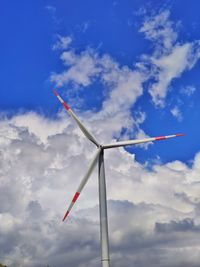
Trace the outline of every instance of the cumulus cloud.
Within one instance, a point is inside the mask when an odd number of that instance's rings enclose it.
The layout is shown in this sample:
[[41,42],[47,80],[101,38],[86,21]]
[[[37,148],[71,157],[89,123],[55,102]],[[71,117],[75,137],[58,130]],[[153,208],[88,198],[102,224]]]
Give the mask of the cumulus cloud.
[[[127,129],[128,132],[133,133],[132,129],[134,129],[136,134],[138,128],[131,116],[130,108],[135,104],[137,100],[143,93],[143,84],[146,79],[146,70],[141,70],[137,68],[131,69],[126,66],[122,66],[110,56],[106,54],[101,57],[95,50],[89,49],[79,54],[72,50],[66,51],[61,54],[61,58],[66,68],[62,73],[53,73],[51,76],[51,81],[55,83],[59,87],[72,83],[76,88],[82,86],[86,87],[90,85],[95,81],[99,81],[106,90],[106,96],[102,103],[102,109],[94,114],[90,114],[91,121],[95,122],[97,134],[103,134],[103,140],[110,141],[113,136],[118,137],[122,129]],[[102,128],[107,129],[104,133],[100,132]],[[112,120],[112,130],[109,126]]]
[[127,97],[125,100],[133,105],[137,98],[143,94],[143,82],[149,81],[149,86],[148,91],[152,98],[153,103],[157,106],[163,107],[165,103],[165,99],[170,86],[173,80],[180,77],[185,72],[191,70],[199,59],[200,55],[200,40],[195,40],[192,42],[180,42],[178,38],[178,30],[180,22],[174,23],[170,18],[170,13],[168,9],[153,16],[146,16],[142,25],[139,30],[144,36],[147,39],[152,43],[153,47],[151,54],[142,55],[140,60],[131,68],[127,66],[119,66],[118,62],[109,55],[99,55],[98,51],[89,48],[79,54],[73,49],[69,49],[61,54],[61,59],[66,68],[62,73],[52,73],[51,77],[51,81],[55,83],[58,87],[64,86],[71,83],[75,86],[81,86],[86,87],[90,85],[95,81],[101,82],[103,87],[112,89],[111,95],[113,100],[110,109],[112,109],[114,104],[114,100],[116,100],[116,108],[118,104],[121,106],[119,95],[123,90]]
[[165,10],[161,12],[160,11],[157,15],[153,14],[155,15],[146,16],[144,21],[139,31],[143,33],[144,33],[146,39],[151,40],[156,47],[156,48],[160,48],[156,51],[156,54],[159,53],[170,51],[178,37],[178,33],[176,32],[179,23],[174,23],[174,22],[170,20],[170,12],[169,10]]
[[194,220],[190,218],[187,218],[180,221],[171,221],[168,223],[156,223],[155,226],[155,230],[160,233],[161,232],[170,232],[168,233],[175,232],[183,232],[187,231],[196,232],[200,231],[200,227],[199,225],[195,225]]
[[190,57],[192,49],[193,49],[193,44],[189,43],[188,43],[181,45],[177,45],[172,49],[170,54],[164,55],[157,57],[152,57],[151,61],[155,65],[156,69],[155,73],[153,74],[156,80],[156,82],[150,86],[149,91],[152,97],[153,102],[157,105],[163,105],[169,86],[173,79],[178,77],[185,71],[189,69],[193,66],[193,56],[192,58]]
[[139,31],[144,34],[145,38],[149,40],[153,43],[154,47],[153,56],[144,55],[143,59],[150,64],[151,72],[151,76],[155,81],[151,83],[148,90],[150,94],[155,105],[162,107],[165,103],[164,101],[168,91],[170,85],[174,79],[180,77],[185,71],[190,70],[194,67],[200,56],[200,41],[196,40],[192,42],[179,42],[177,28],[180,23],[175,23],[170,20],[170,13],[168,10],[162,12],[157,15],[148,17],[148,15]]
[[88,50],[83,52],[79,55],[77,55],[72,51],[65,52],[61,55],[61,59],[62,59],[64,64],[71,67],[65,71],[60,74],[52,74],[51,77],[51,81],[56,83],[58,87],[59,86],[62,86],[67,83],[72,82],[78,84],[78,85],[87,86],[91,83],[91,78],[97,74],[98,74],[99,70],[97,66],[96,65],[95,59],[95,55],[92,51]]
[[[43,266],[48,264],[60,267],[64,265],[77,266],[100,266],[99,255],[99,234],[97,172],[96,169],[67,222],[63,224],[61,220],[66,207],[84,174],[93,156],[95,149],[92,145],[88,147],[87,141],[69,118],[60,116],[60,119],[65,126],[57,131],[59,120],[54,121],[32,113],[26,113],[1,122],[1,138],[5,138],[0,144],[1,169],[0,176],[1,183],[0,202],[0,231],[1,257],[8,266]],[[145,169],[136,159],[122,148],[105,151],[106,165],[110,238],[112,263],[118,266],[123,263],[125,267],[130,266],[130,261],[143,267],[148,261],[149,266],[167,266],[180,266],[180,256],[183,266],[194,266],[198,263],[199,241],[196,234],[199,229],[200,200],[199,195],[200,186],[199,175],[199,154],[197,154],[191,167],[179,161],[170,162],[164,165],[154,165],[151,171]],[[46,130],[45,134],[32,125],[33,119],[39,122],[44,121]],[[193,252],[194,258],[188,258],[190,248]],[[188,231],[183,231],[184,226]],[[174,256],[179,254],[179,258]]]

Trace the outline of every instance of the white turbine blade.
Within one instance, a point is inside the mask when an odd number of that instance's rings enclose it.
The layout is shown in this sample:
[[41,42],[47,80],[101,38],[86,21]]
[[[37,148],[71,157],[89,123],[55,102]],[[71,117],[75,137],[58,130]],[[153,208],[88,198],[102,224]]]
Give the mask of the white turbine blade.
[[183,136],[183,134],[173,134],[175,135],[162,136],[149,138],[143,139],[130,140],[126,141],[122,141],[114,143],[108,144],[103,145],[102,148],[105,149],[117,147],[133,145],[149,142],[155,141],[162,140],[175,137]]
[[81,122],[75,114],[71,109],[60,96],[54,89],[53,91],[54,95],[56,96],[66,110],[74,120],[75,120],[79,127],[86,137],[98,147],[100,146],[96,139],[94,137],[86,128]]
[[70,204],[68,209],[65,214],[63,218],[63,222],[64,221],[70,212],[70,211],[78,198],[80,194],[87,182],[94,168],[95,167],[98,160],[99,155],[100,153],[100,149],[98,149],[97,153],[96,153],[94,158],[90,165],[88,170],[81,182]]

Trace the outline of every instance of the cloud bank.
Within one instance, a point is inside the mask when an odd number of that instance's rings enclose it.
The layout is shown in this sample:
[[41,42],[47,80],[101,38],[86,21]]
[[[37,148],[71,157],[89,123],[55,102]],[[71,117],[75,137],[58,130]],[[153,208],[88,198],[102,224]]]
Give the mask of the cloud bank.
[[[75,128],[72,122],[67,118],[62,117],[55,121],[43,118],[39,115],[34,114],[35,123],[39,125],[42,119],[46,124],[46,131],[50,133],[45,142],[38,128],[35,132],[32,127],[32,113],[21,116],[19,125],[19,117],[1,122],[1,179],[0,206],[1,258],[11,266],[43,266],[47,264],[61,266],[65,265],[70,266],[100,266],[99,257],[99,233],[97,172],[95,171],[67,222],[63,224],[61,220],[66,207],[89,164],[94,152],[93,146],[88,148],[86,140]],[[109,220],[111,255],[112,262],[116,266],[130,266],[131,262],[140,266],[145,266],[148,262],[148,266],[197,266],[200,245],[197,233],[200,231],[200,200],[199,195],[200,185],[199,176],[200,154],[197,154],[191,167],[179,161],[170,162],[164,165],[154,165],[152,170],[150,171],[136,161],[132,155],[122,149],[106,151],[106,164]],[[58,123],[66,126],[63,130],[58,129]]]

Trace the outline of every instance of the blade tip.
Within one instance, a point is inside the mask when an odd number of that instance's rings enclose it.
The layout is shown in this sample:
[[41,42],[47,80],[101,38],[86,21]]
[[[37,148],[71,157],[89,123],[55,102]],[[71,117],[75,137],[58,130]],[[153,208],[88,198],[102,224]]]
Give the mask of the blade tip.
[[56,96],[58,96],[58,92],[57,94],[56,90],[52,89],[53,94]]
[[64,222],[67,217],[69,213],[69,211],[67,211],[62,220]]
[[175,135],[178,136],[176,137],[183,136],[186,134],[179,133]]

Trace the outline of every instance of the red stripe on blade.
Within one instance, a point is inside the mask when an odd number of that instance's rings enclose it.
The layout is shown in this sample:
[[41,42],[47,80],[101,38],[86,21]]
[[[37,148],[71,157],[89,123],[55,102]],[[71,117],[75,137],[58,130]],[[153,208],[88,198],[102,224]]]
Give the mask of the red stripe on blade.
[[63,107],[68,111],[70,108],[65,102],[61,104],[63,105]]
[[63,216],[63,222],[65,220],[69,213],[69,212],[68,210],[65,214],[64,218]]
[[73,203],[75,203],[80,194],[79,192],[76,192],[72,200]]
[[179,136],[184,136],[184,134],[176,134],[177,138]]
[[164,136],[158,136],[160,137],[155,137],[155,140],[163,140],[167,138]]
[[52,91],[56,97],[57,95],[58,97],[58,94],[53,88]]

